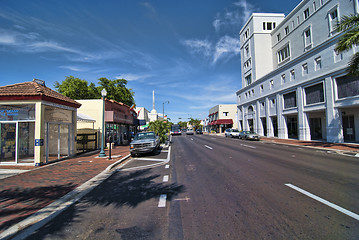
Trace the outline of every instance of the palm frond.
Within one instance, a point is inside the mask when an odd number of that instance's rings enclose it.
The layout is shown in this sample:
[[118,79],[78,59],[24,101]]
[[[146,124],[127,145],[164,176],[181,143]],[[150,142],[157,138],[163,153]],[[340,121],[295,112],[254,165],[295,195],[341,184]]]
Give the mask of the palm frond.
[[357,53],[353,55],[348,64],[348,75],[357,76],[359,76],[359,53]]
[[359,15],[349,15],[347,16],[342,16],[340,20],[336,27],[336,30],[341,31],[345,31],[349,30],[354,27],[356,26],[357,28],[359,25]]

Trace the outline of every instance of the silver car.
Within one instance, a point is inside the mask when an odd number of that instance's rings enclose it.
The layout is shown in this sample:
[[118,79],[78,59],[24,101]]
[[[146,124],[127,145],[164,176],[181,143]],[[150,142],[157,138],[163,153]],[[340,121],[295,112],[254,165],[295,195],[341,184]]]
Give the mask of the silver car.
[[243,131],[239,134],[239,138],[242,139],[251,140],[255,140],[259,141],[260,139],[260,135],[252,131]]
[[131,156],[134,156],[139,154],[152,152],[156,154],[160,146],[160,140],[158,136],[153,132],[140,132],[135,135],[134,139],[130,144],[130,150]]

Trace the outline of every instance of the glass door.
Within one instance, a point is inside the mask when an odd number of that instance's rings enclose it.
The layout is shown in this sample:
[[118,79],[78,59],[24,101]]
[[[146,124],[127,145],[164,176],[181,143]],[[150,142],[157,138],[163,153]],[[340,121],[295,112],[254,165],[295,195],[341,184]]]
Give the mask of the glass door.
[[16,161],[16,123],[0,123],[0,134],[1,138],[0,143],[0,163],[15,163]]

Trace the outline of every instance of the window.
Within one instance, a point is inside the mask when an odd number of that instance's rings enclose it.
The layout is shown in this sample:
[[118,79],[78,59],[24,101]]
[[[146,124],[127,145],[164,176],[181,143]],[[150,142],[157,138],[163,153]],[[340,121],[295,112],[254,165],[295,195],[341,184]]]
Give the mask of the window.
[[272,99],[271,101],[272,107],[275,107],[275,99]]
[[313,10],[316,11],[317,10],[316,6],[316,2],[314,0],[313,5]]
[[246,86],[250,85],[252,83],[252,79],[251,74],[247,75],[245,78]]
[[329,13],[329,18],[328,16],[329,21],[330,31],[332,33],[336,32],[336,26],[338,22],[338,13],[337,9],[335,9],[330,12]]
[[308,74],[308,64],[306,63],[302,65],[302,74],[303,76]]
[[288,35],[289,33],[289,29],[288,25],[285,29],[285,34]]
[[293,19],[292,24],[292,29],[296,28],[295,27],[295,21]]
[[305,88],[305,95],[306,103],[307,105],[312,104],[324,102],[324,96],[323,83],[319,83],[321,84],[316,84],[316,85]]
[[249,55],[249,45],[246,45],[245,48],[245,57],[247,58]]
[[309,9],[308,7],[305,11],[304,9],[304,19],[307,19],[309,17],[310,13],[309,14]]
[[336,63],[337,62],[341,62],[339,61],[343,60],[343,53],[339,52],[334,50],[334,62]]
[[296,99],[296,93],[295,91],[287,94],[285,94],[283,95],[284,103],[284,107],[285,109],[292,108],[297,106]]
[[229,112],[223,112],[223,116],[228,116],[229,114]]
[[312,28],[309,28],[305,30],[304,33],[304,37],[305,47],[306,49],[311,48],[312,44],[311,29]]
[[297,23],[299,26],[300,22],[300,18],[301,17],[297,16]]
[[249,36],[249,29],[247,29],[244,34],[244,40],[246,40]]
[[281,81],[283,85],[286,81],[286,75],[284,74],[281,75]]
[[278,51],[277,56],[278,54],[278,62],[280,63],[289,58],[290,56],[290,52],[289,45],[288,43],[285,47]]
[[315,71],[317,71],[321,69],[322,68],[321,63],[321,57],[318,57],[314,60],[315,64]]
[[263,83],[261,86],[260,84],[260,92],[263,92],[264,88],[264,87]]
[[254,89],[252,89],[252,93],[254,96]]
[[290,72],[290,79],[291,81],[295,80],[295,71],[293,68]]
[[277,40],[278,42],[282,39],[281,38],[280,32],[277,36]]
[[350,77],[344,76],[346,77],[341,77],[336,79],[337,89],[338,97],[339,99],[354,96],[358,96],[359,94],[359,77]]
[[272,30],[276,27],[276,23],[274,22],[263,22],[263,30]]
[[270,80],[270,88],[271,90],[274,86],[274,80]]

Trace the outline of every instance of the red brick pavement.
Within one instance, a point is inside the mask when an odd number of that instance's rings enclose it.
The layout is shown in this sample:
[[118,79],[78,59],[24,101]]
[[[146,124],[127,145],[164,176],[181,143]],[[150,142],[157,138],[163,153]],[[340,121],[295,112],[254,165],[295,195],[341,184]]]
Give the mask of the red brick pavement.
[[[119,158],[111,160],[100,158],[96,158],[98,153],[87,156],[80,156],[39,167],[31,167],[33,170],[26,172],[0,180],[0,232],[17,223],[60,198],[103,171],[110,165],[116,162]],[[118,146],[112,150],[112,156],[120,155],[123,157],[129,154],[129,146]],[[29,167],[17,167],[11,168],[24,169],[29,169]]]

